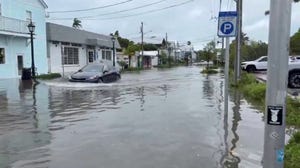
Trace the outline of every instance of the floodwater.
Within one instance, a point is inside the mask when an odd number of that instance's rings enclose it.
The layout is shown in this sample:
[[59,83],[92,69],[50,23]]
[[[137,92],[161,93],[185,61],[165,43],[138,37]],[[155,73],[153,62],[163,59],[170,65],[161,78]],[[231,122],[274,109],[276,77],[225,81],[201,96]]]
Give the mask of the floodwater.
[[201,67],[181,67],[165,70],[148,70],[143,72],[130,74],[123,74],[121,80],[112,84],[100,84],[70,83],[66,81],[60,81],[43,82],[36,86],[16,79],[0,80],[0,168],[156,168],[255,168],[260,167],[262,157],[264,124],[260,113],[243,99],[240,93],[235,91],[230,91],[229,111],[227,115],[223,110],[224,104],[224,79],[222,74],[212,75],[207,76],[200,73]]

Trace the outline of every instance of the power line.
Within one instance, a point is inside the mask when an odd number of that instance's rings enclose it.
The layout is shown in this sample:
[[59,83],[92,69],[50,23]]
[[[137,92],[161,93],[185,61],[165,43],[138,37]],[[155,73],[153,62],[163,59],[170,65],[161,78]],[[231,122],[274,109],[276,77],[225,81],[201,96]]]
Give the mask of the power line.
[[91,8],[83,9],[73,10],[57,11],[51,11],[47,13],[67,13],[78,12],[87,11],[100,9],[116,6],[122,4],[124,4],[132,1],[134,0],[125,0],[127,1],[123,1],[118,3],[108,5],[102,6]]
[[[119,19],[124,18],[137,16],[147,14],[156,12],[169,9],[172,8],[180,6],[193,2],[195,0],[190,0],[180,3],[172,5],[157,9],[149,10],[147,11],[134,14],[122,16],[109,17],[105,18],[87,18],[84,20],[106,20]],[[74,18],[68,18],[66,19],[48,19],[51,20],[69,20]]]
[[160,11],[165,10],[176,7],[181,6],[192,2],[195,0],[190,0],[177,4],[172,5],[165,7],[161,8],[147,11],[146,12],[142,12],[134,14],[122,16],[110,17],[106,18],[102,18],[96,19],[98,18],[92,19],[85,19],[88,20],[108,20],[117,19],[130,17],[143,15],[146,14],[152,13]]
[[[165,1],[168,1],[166,0],[162,0],[158,1],[151,3],[135,7],[123,10],[116,11],[108,13],[102,14],[93,15],[87,16],[77,17],[75,18],[81,19],[93,18],[94,17],[105,16],[115,14],[131,11],[147,7],[157,4],[161,3]],[[69,20],[74,18],[74,17],[70,18],[54,18],[50,20]]]

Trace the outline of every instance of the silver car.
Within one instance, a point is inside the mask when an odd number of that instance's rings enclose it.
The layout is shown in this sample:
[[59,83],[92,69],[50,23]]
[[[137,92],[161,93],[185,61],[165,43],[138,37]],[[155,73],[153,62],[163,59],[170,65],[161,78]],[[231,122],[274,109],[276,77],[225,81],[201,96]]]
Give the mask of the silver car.
[[101,62],[103,63],[95,63],[89,64],[80,69],[69,77],[69,81],[72,82],[84,82],[103,83],[107,83],[116,81],[120,79],[121,77],[121,75],[118,67],[116,67],[111,64]]

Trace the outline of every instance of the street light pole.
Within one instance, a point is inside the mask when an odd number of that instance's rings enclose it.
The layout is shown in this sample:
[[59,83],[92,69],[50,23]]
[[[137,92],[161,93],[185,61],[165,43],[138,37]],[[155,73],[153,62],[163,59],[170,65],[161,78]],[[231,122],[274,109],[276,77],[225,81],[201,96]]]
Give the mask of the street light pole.
[[140,67],[144,68],[144,25],[142,21],[141,24],[141,64],[142,66]]
[[115,68],[115,43],[116,39],[115,36],[111,36],[113,37],[111,38],[113,43],[113,65]]
[[31,45],[31,66],[32,74],[32,78],[35,79],[35,69],[34,54],[34,49],[33,38],[33,34],[35,30],[35,26],[33,22],[31,20],[29,24],[28,23],[28,28],[30,33]]

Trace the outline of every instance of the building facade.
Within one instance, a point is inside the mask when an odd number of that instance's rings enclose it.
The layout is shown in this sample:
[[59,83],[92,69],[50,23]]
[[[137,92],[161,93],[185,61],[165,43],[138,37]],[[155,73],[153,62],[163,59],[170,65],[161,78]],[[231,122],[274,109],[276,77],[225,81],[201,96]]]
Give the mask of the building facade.
[[31,52],[30,37],[28,27],[27,27],[30,21],[34,22],[35,26],[36,26],[34,34],[34,48],[35,64],[37,73],[39,74],[48,73],[47,65],[46,44],[46,26],[45,21],[47,4],[42,0],[0,0],[0,73],[1,71],[0,79],[7,78],[18,78],[22,75],[22,70],[25,66],[27,68],[31,67]]
[[[85,65],[95,62],[103,60],[109,60],[113,61],[113,47],[116,54],[116,49],[121,48],[116,38],[114,47],[113,44],[112,37],[74,28],[56,24],[52,23],[47,23],[47,45],[48,67],[48,71],[52,73],[59,73],[72,72],[76,71]],[[117,58],[114,59],[117,61]]]

